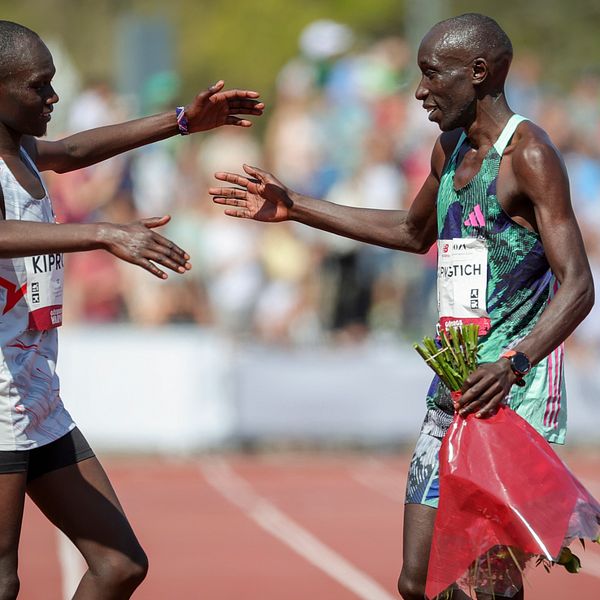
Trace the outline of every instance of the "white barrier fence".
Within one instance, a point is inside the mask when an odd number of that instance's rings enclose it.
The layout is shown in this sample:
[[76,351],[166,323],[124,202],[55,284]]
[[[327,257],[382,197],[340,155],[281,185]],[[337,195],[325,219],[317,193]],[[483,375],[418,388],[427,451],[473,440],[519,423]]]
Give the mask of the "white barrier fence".
[[[370,445],[414,442],[424,413],[424,396],[432,376],[410,345],[375,342],[352,348],[332,347],[283,349],[233,343],[217,331],[185,326],[151,329],[111,326],[62,329],[59,368],[63,401],[94,447],[107,451],[181,453],[226,447],[240,443],[273,443],[290,442],[333,445],[347,443]],[[569,395],[569,443],[600,443],[600,380],[576,364],[567,364],[567,384]]]

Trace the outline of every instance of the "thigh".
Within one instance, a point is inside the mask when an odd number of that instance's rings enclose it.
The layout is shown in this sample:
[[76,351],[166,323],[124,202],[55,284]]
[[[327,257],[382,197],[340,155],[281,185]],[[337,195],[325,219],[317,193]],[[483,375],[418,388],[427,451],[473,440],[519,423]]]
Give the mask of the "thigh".
[[29,461],[30,451],[0,451],[0,553],[3,557],[12,553],[16,555],[20,533],[23,513],[27,472]]
[[27,493],[46,516],[73,541],[91,567],[95,561],[102,560],[109,552],[116,552],[131,557],[139,555],[140,547],[114,490],[104,470],[96,457],[92,457],[77,463],[48,472],[29,482],[27,486]]

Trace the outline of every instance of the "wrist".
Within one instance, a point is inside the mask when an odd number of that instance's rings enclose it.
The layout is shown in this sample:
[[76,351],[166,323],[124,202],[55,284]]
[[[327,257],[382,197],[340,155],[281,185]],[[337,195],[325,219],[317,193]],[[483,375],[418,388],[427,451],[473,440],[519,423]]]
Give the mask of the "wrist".
[[523,352],[512,350],[508,350],[501,355],[500,359],[506,359],[511,370],[515,377],[515,383],[520,386],[524,386],[525,384],[524,377],[531,371],[532,365],[528,356]]
[[106,222],[101,222],[93,225],[92,237],[92,241],[94,248],[108,250],[111,245],[113,224]]
[[187,135],[190,133],[189,128],[189,124],[188,119],[186,115],[186,107],[180,106],[181,107],[176,107],[175,111],[177,128],[180,135]]

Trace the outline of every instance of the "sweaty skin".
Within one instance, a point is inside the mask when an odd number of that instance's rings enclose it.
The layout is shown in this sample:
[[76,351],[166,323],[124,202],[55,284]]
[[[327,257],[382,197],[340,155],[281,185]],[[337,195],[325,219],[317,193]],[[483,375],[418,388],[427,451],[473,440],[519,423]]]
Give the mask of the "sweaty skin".
[[[430,173],[408,210],[380,210],[348,207],[304,196],[288,188],[271,174],[244,164],[246,175],[218,172],[214,177],[237,187],[210,187],[215,203],[229,206],[224,212],[231,216],[269,222],[291,220],[368,243],[415,253],[426,253],[435,241],[437,235],[435,205],[441,174],[458,140],[461,130],[466,132],[471,147],[462,157],[455,178],[455,188],[463,187],[476,173],[483,159],[513,113],[502,96],[485,91],[490,69],[483,57],[471,64],[456,47],[449,59],[436,47],[436,37],[428,36],[418,52],[422,77],[415,95],[430,112],[429,118],[437,122],[443,130],[432,151]],[[541,128],[529,121],[521,123],[502,159],[498,181],[498,200],[512,220],[540,234],[549,265],[561,285],[536,326],[514,349],[525,353],[535,365],[569,336],[590,310],[594,299],[592,278],[580,231],[571,206],[568,180],[564,163],[558,151]],[[462,416],[474,411],[480,417],[492,415],[503,401],[516,379],[506,358],[481,366],[466,380],[459,406]],[[466,107],[454,106],[463,97]]]
[[[13,71],[12,76],[0,80],[0,155],[19,183],[35,198],[44,198],[45,192],[41,182],[22,157],[20,147],[24,148],[39,171],[50,170],[62,173],[88,166],[129,150],[179,134],[174,110],[112,126],[103,127],[79,133],[57,141],[39,140],[35,136],[44,136],[54,108],[59,99],[51,84],[55,71],[51,54],[41,40],[35,39],[29,48],[26,56]],[[109,223],[85,224],[48,224],[19,221],[2,221],[0,225],[0,258],[34,255],[47,252],[70,252],[104,249],[125,261],[135,264],[164,279],[168,275],[154,263],[183,274],[191,268],[188,253],[153,230],[168,223],[170,216],[161,216],[120,225]],[[220,81],[195,97],[185,108],[190,134],[225,125],[249,127],[251,122],[237,115],[261,115],[265,106],[257,100],[259,93],[246,90],[223,90],[224,82]]]
[[[172,242],[157,233],[155,229],[169,222],[170,216],[153,217],[126,224],[58,224],[7,219],[9,201],[30,202],[30,197],[44,200],[46,192],[38,175],[24,154],[29,156],[38,170],[68,171],[91,165],[125,151],[178,134],[175,110],[121,124],[82,132],[54,142],[36,139],[44,135],[58,97],[51,84],[55,69],[49,50],[35,33],[17,24],[0,20],[0,160],[4,161],[3,173],[10,183],[0,194],[0,258],[44,255],[35,260],[60,260],[58,253],[104,249],[121,259],[140,266],[159,278],[167,277],[161,266],[182,274],[191,268],[188,254]],[[25,494],[29,495],[46,517],[73,542],[85,560],[87,568],[73,595],[74,600],[130,598],[147,574],[148,560],[98,459],[94,456],[77,456],[71,432],[63,434],[56,428],[57,439],[46,436],[38,449],[38,466],[42,461],[45,469],[38,477],[30,478],[31,455],[19,450],[24,457],[15,473],[11,451],[1,451],[0,504],[0,599],[16,598],[19,592],[18,551]],[[222,80],[195,97],[185,108],[190,134],[225,125],[247,127],[252,124],[243,115],[261,115],[263,107],[256,92],[244,90],[224,90]],[[12,365],[27,360],[32,355],[45,366],[52,390],[34,399],[42,414],[59,411],[66,427],[75,425],[57,397],[59,391],[54,368],[57,344],[55,331],[37,330],[33,332],[19,320],[20,333],[35,342],[17,354]],[[14,383],[8,375],[10,364],[6,359],[3,337],[3,403]],[[63,439],[72,448],[59,458],[66,463],[57,466],[56,446],[47,447]],[[13,429],[1,439],[4,446],[12,444]],[[6,404],[2,419],[10,421],[11,404]],[[41,338],[49,342],[38,354]],[[11,173],[27,194],[13,184]],[[28,386],[36,375],[24,377]],[[38,432],[46,424],[42,417]]]
[[[504,84],[512,56],[512,44],[496,23],[481,15],[464,15],[438,24],[424,38],[419,49],[418,60],[421,76],[415,95],[442,132],[432,150],[430,172],[408,210],[379,210],[348,207],[304,196],[288,188],[273,175],[256,167],[244,165],[242,174],[219,172],[214,177],[226,184],[209,188],[215,203],[225,206],[226,215],[265,222],[294,221],[364,242],[413,253],[425,253],[437,240],[436,202],[441,176],[463,131],[468,136],[455,171],[454,188],[461,189],[477,174],[488,151],[513,114],[504,96]],[[564,341],[590,311],[594,300],[593,282],[581,235],[571,206],[568,179],[562,158],[543,130],[531,122],[521,122],[502,156],[497,182],[496,196],[502,208],[516,223],[539,234],[549,266],[560,284],[557,292],[530,333],[513,348],[525,353],[535,365]],[[425,584],[436,509],[427,505],[406,503],[404,515],[403,565],[397,588],[404,600],[422,600],[425,596]],[[507,359],[500,358],[494,362],[481,365],[465,382],[461,399],[455,406],[462,416],[473,412],[478,418],[492,415],[504,401],[516,378]],[[463,600],[467,597],[456,589],[451,595],[452,600]],[[521,587],[512,600],[523,600],[524,592]]]

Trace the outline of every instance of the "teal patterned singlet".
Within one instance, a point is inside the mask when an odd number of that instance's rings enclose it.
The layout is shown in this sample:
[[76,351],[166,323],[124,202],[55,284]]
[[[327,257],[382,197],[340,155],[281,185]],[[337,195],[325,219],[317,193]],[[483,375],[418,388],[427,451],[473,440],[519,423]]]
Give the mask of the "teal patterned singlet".
[[[514,346],[531,331],[559,286],[547,261],[539,235],[514,222],[502,208],[497,198],[496,186],[503,153],[523,117],[513,114],[496,142],[484,158],[479,172],[461,189],[454,189],[454,178],[460,150],[466,139],[464,132],[442,174],[437,200],[438,244],[438,299],[445,297],[440,302],[440,327],[463,322],[480,322],[481,328],[479,362],[494,362],[505,351]],[[509,405],[539,431],[548,441],[560,443],[564,441],[566,426],[565,396],[563,370],[563,349],[562,345],[534,367],[526,377],[524,387],[513,386],[509,396]],[[453,409],[448,390],[436,376],[428,392],[427,401],[430,415],[423,428],[434,435]],[[468,258],[474,254],[460,255],[475,245],[482,251],[474,261]]]

